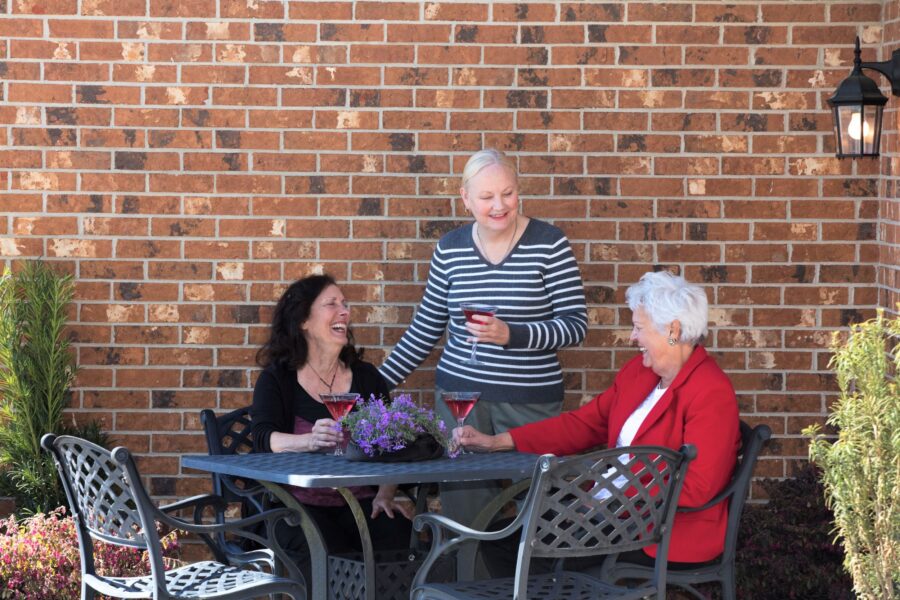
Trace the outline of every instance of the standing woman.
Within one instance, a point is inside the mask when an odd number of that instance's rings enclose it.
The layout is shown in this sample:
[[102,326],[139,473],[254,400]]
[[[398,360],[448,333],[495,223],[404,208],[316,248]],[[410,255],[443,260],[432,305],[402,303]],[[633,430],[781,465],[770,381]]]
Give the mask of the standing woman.
[[[489,149],[473,154],[464,168],[460,193],[466,210],[475,221],[445,234],[439,241],[432,257],[425,293],[412,323],[379,370],[391,388],[397,386],[424,361],[447,329],[448,337],[436,371],[436,407],[448,425],[456,421],[440,397],[441,391],[481,391],[481,396],[466,421],[481,431],[494,433],[559,414],[565,389],[556,350],[583,341],[587,325],[583,285],[578,266],[566,236],[555,226],[520,214],[517,175],[514,163],[502,152]],[[449,484],[441,487],[442,513],[467,524],[496,493],[496,487],[482,484]],[[493,317],[476,316],[477,322],[467,322],[459,305],[463,302],[489,303],[499,308]],[[477,341],[480,364],[466,364],[473,343]]]
[[[328,411],[319,398],[321,394],[356,392],[366,399],[371,394],[387,396],[387,387],[374,366],[361,360],[354,346],[350,325],[350,312],[344,296],[333,278],[328,275],[312,275],[299,280],[288,287],[276,305],[269,339],[257,354],[257,361],[264,369],[255,384],[251,412],[254,452],[313,452],[330,451],[343,439]],[[289,490],[304,506],[319,528],[331,554],[361,551],[359,534],[352,512],[341,495],[334,489],[311,489],[294,487]],[[363,508],[375,549],[400,549],[409,547],[412,509],[409,505],[394,502],[395,486],[367,487],[350,488]],[[282,522],[276,532],[279,541],[297,563],[309,581],[309,554],[300,527],[291,527]],[[395,511],[403,516],[395,519]]]

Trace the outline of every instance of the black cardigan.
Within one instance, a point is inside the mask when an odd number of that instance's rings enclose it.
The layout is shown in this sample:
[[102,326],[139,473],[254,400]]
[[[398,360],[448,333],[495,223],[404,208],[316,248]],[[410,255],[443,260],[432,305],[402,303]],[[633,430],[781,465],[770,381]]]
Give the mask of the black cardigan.
[[[271,452],[270,437],[273,432],[293,433],[295,415],[313,424],[317,419],[332,418],[325,406],[311,397],[298,382],[296,370],[270,365],[260,375],[255,385],[251,410],[252,433],[255,452]],[[388,399],[388,387],[374,365],[363,361],[356,361],[351,367],[352,379],[349,391],[359,393],[366,399],[372,394]]]

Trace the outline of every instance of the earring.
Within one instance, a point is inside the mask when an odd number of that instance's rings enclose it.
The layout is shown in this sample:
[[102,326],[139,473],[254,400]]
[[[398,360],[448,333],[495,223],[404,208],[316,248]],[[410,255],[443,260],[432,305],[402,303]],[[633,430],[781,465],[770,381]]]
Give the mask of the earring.
[[671,346],[675,346],[676,342],[677,341],[673,338],[672,337],[668,338],[668,345]]

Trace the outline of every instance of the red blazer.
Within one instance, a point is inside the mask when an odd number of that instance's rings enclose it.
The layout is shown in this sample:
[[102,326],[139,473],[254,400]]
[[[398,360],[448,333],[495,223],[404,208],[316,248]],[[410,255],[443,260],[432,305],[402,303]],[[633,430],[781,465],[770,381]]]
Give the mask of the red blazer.
[[[686,442],[696,445],[698,456],[688,467],[678,506],[693,507],[703,505],[728,484],[734,468],[740,443],[739,415],[735,394],[728,378],[702,346],[697,346],[668,389],[642,423],[633,441],[632,445],[656,445],[677,449]],[[579,409],[510,430],[517,449],[524,452],[570,455],[601,445],[613,448],[626,420],[658,383],[661,378],[643,366],[641,356],[636,356],[621,369],[610,388]],[[721,503],[704,511],[676,514],[670,543],[669,560],[679,562],[703,562],[713,559],[723,552],[728,508]],[[655,546],[646,549],[654,557],[656,550]]]

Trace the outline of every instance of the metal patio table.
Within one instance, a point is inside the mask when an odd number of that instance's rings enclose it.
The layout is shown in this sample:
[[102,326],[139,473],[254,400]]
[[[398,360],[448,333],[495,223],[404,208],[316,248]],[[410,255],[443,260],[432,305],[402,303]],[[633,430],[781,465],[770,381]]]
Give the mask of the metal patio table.
[[[538,455],[515,452],[468,453],[452,459],[447,457],[417,462],[352,462],[345,457],[319,453],[269,453],[213,456],[209,455],[188,455],[181,458],[182,466],[203,471],[255,479],[264,485],[287,506],[299,508],[295,498],[281,485],[285,484],[307,488],[335,488],[342,494],[352,511],[359,529],[365,566],[366,600],[375,600],[375,557],[365,519],[360,504],[347,488],[351,486],[472,481],[499,479],[521,480],[531,477]],[[300,507],[301,526],[308,541],[312,563],[310,589],[313,600],[327,600],[327,551],[318,529]],[[483,526],[514,495],[510,493],[499,496],[482,511],[472,526]],[[458,575],[470,579],[474,566],[475,547],[468,552],[460,552]],[[521,484],[508,491],[521,489]]]

